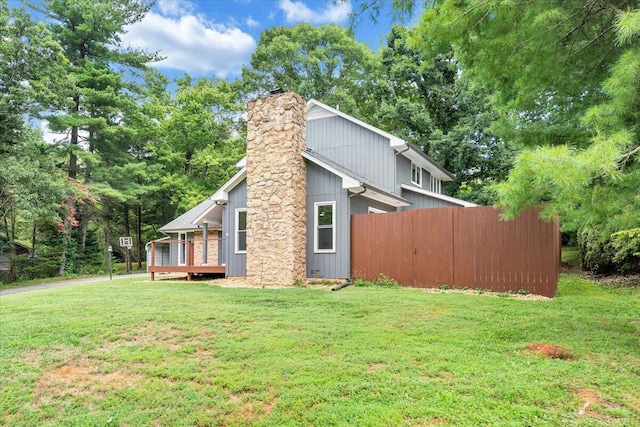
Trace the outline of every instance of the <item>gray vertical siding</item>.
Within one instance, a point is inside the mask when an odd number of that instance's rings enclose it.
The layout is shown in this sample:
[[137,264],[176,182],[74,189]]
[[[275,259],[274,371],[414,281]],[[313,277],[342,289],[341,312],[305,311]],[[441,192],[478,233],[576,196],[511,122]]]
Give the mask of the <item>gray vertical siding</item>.
[[409,191],[404,190],[401,196],[413,203],[413,205],[409,207],[403,208],[403,210],[416,209],[427,208],[450,207],[459,207],[460,205],[446,201]]
[[385,190],[399,192],[395,181],[396,157],[393,150],[389,145],[389,140],[341,117],[324,118],[307,122],[307,147],[347,168]]
[[387,204],[370,199],[362,196],[356,195],[350,199],[350,211],[351,215],[368,213],[369,207],[375,208],[381,210],[388,212],[395,212],[396,208]]
[[[396,185],[395,190],[399,195],[401,192],[401,188],[399,187],[403,184],[413,185],[411,182],[411,160],[398,154],[396,162]],[[422,189],[429,190],[430,192],[430,182],[431,174],[426,170],[422,168]]]
[[229,198],[223,214],[223,219],[224,249],[226,264],[226,274],[229,276],[246,276],[246,254],[235,254],[235,210],[239,208],[247,208],[246,183],[246,179],[229,192]]
[[[342,179],[312,163],[307,162],[307,193],[306,198],[307,214],[307,277],[342,278],[350,277],[350,209],[347,191],[342,188]],[[319,202],[331,202],[336,201],[335,223],[336,231],[336,253],[314,253],[314,246],[314,203]],[[312,271],[318,271],[317,275],[311,275]]]
[[[169,259],[170,265],[178,265],[178,248],[179,244],[175,243],[172,243],[168,245],[169,247]],[[174,242],[178,240],[178,232],[173,232],[169,234],[170,240]],[[186,234],[187,240],[194,240],[194,232],[187,232]],[[165,246],[167,245],[160,244],[159,245]]]

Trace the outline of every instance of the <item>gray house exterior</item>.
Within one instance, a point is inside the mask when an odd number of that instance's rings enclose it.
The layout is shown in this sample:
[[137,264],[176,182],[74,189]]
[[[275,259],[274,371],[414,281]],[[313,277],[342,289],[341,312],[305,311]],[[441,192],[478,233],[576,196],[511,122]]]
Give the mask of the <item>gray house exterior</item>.
[[[315,100],[303,103],[303,120],[298,130],[303,138],[302,145],[284,149],[281,157],[277,151],[289,134],[290,125],[280,125],[277,111],[265,119],[271,108],[289,114],[288,103],[300,102],[296,94],[278,94],[266,99],[263,108],[249,117],[248,155],[237,164],[238,172],[213,195],[196,207],[160,229],[171,239],[192,239],[218,231],[220,239],[215,250],[218,264],[224,266],[226,276],[260,276],[260,282],[264,281],[265,262],[260,262],[260,254],[251,252],[251,244],[259,234],[261,241],[272,238],[270,218],[279,218],[279,205],[288,205],[281,195],[288,192],[297,204],[290,221],[305,222],[293,238],[301,233],[305,278],[350,278],[350,217],[354,214],[391,212],[418,208],[455,206],[469,207],[475,204],[443,195],[443,183],[453,180],[453,176],[414,146],[403,140]],[[296,189],[273,194],[259,202],[248,203],[247,173],[259,173],[266,177],[251,185],[265,185],[268,189],[288,184],[286,168],[271,174],[270,170],[285,157],[294,169],[299,166],[303,171]],[[179,261],[179,245],[169,245],[171,254],[162,254],[173,262]],[[261,138],[260,127],[275,124],[275,136]],[[254,257],[251,268],[264,271],[252,272],[247,270],[247,252]],[[294,278],[300,276],[299,259],[290,268]],[[271,158],[265,159],[257,154],[268,144]],[[274,242],[272,246],[288,252],[287,243]],[[297,216],[301,202],[305,211],[301,219]],[[270,271],[278,267],[266,262]],[[259,214],[253,208],[268,209]],[[202,263],[208,258],[200,256]]]

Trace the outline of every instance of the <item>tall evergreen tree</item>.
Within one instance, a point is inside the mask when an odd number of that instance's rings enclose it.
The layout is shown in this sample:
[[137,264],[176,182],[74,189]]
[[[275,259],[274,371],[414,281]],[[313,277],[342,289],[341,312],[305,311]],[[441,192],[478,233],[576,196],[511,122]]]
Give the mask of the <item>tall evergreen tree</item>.
[[[43,11],[50,19],[49,27],[57,36],[68,62],[68,72],[74,84],[71,90],[66,94],[68,107],[63,111],[57,111],[48,118],[52,129],[59,132],[68,132],[69,138],[63,142],[69,151],[68,176],[73,179],[82,179],[85,184],[91,183],[96,168],[108,165],[116,159],[127,155],[128,141],[126,137],[131,133],[122,122],[123,111],[135,104],[132,95],[137,90],[131,79],[126,78],[126,72],[146,69],[146,64],[157,59],[156,55],[123,46],[120,37],[127,26],[139,21],[152,6],[152,2],[133,0],[46,0],[42,3]],[[86,203],[80,206],[80,231],[77,243],[80,251],[84,251],[89,225],[89,209]]]

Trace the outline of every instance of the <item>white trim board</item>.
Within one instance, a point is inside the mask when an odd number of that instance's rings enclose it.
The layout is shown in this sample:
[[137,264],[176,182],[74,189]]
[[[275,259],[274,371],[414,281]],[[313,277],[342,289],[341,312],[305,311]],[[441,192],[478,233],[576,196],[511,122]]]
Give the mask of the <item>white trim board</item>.
[[414,186],[405,184],[401,184],[402,189],[410,191],[437,199],[445,201],[456,204],[463,207],[474,207],[479,206],[476,204],[459,199],[441,194],[422,189]]

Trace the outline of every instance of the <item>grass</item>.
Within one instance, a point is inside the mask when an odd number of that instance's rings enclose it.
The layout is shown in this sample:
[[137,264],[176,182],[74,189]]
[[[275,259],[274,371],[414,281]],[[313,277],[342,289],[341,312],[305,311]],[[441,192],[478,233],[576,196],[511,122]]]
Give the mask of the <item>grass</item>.
[[[9,283],[0,282],[0,290],[26,287],[40,284],[53,283],[73,279],[89,278],[94,277],[108,276],[108,270],[95,267],[89,267],[89,273],[80,275],[81,274],[71,274],[63,276],[25,280]],[[126,268],[125,263],[114,263],[112,269],[112,275],[121,275],[126,274]],[[142,262],[142,268],[138,270],[137,263],[132,263],[131,274],[146,273],[146,262]]]
[[563,263],[570,267],[580,267],[581,263],[578,246],[562,246],[561,259]]
[[[431,293],[407,288],[348,287],[338,292],[309,288],[265,289],[218,288],[202,283],[122,280],[19,294],[1,299],[0,406],[4,424],[14,426],[53,425],[80,426],[284,426],[317,425],[400,426],[404,425],[475,426],[640,425],[640,290],[636,288],[605,288],[572,276],[563,276],[558,298],[545,302],[449,293]],[[553,343],[571,350],[572,360],[547,359],[525,348],[532,343]]]

